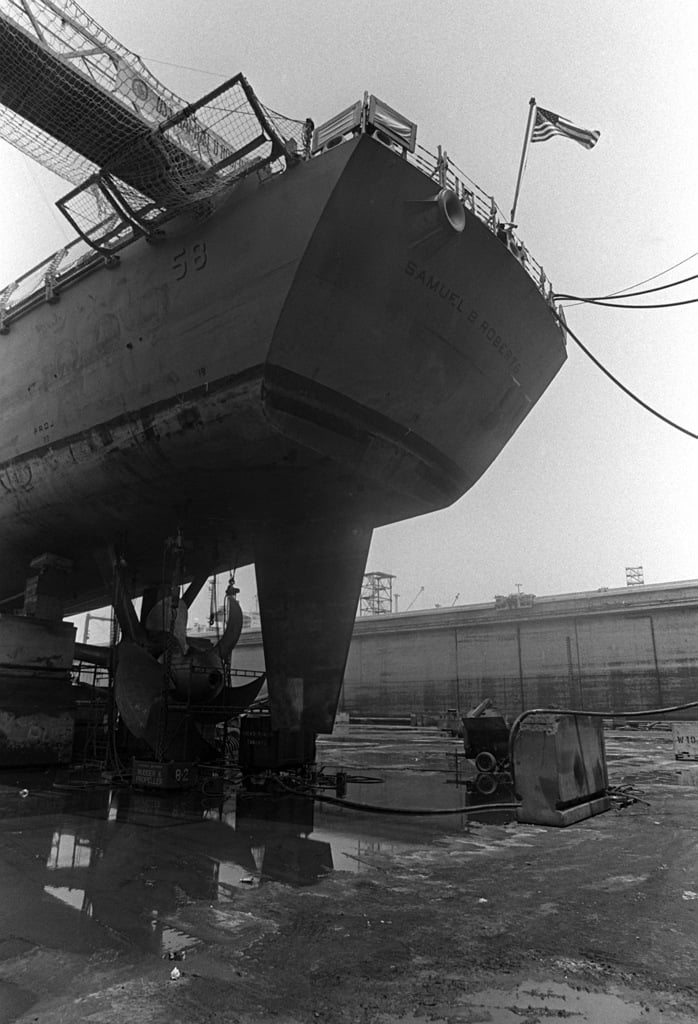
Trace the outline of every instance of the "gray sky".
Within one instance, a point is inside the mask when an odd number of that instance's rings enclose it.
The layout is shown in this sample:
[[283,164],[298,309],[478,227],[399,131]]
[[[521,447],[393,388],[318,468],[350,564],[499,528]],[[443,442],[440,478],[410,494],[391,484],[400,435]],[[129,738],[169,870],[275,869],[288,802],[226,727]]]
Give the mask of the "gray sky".
[[[531,148],[517,212],[519,233],[558,291],[599,295],[637,283],[697,254],[655,285],[698,272],[697,130],[694,108],[698,91],[698,20],[694,4],[680,0],[581,2],[530,0],[431,0],[430,4],[393,0],[198,0],[84,0],[83,5],[98,22],[147,62],[155,75],[190,101],[242,70],[266,105],[290,116],[321,121],[371,91],[419,124],[418,142],[432,151],[441,143],[464,170],[507,211],[511,206],[530,98],[583,127],[601,130],[601,140],[592,152],[560,137]],[[643,565],[647,583],[698,577],[696,443],[653,418],[619,392],[570,341],[568,363],[502,454],[476,486],[449,510],[376,531],[367,569],[394,573],[402,609],[425,587],[414,608],[483,601],[521,586],[536,595],[625,584],[625,566]],[[698,433],[697,305],[661,310],[621,311],[579,306],[568,310],[569,325],[600,360],[643,400]],[[69,188],[0,142],[3,240],[0,281],[6,282],[47,255],[71,237],[51,203]],[[239,573],[244,605],[253,608],[255,589],[252,572]],[[662,294],[670,300],[698,296],[698,282]]]

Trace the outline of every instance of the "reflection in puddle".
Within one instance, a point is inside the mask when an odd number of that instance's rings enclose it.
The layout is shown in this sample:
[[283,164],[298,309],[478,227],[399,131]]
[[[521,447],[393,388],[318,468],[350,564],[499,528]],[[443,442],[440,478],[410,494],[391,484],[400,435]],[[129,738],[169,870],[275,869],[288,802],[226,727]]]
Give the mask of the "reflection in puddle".
[[[78,785],[68,773],[33,775],[27,780],[28,799],[18,797],[23,779],[0,788],[0,834],[11,835],[29,862],[37,861],[44,869],[25,878],[23,885],[40,889],[58,933],[65,925],[65,913],[74,914],[75,938],[99,949],[106,943],[126,943],[148,953],[174,958],[201,944],[191,918],[197,907],[219,908],[227,916],[248,914],[245,894],[273,882],[301,888],[314,886],[334,871],[358,873],[382,868],[386,858],[409,849],[413,842],[426,843],[446,827],[467,832],[469,819],[462,811],[474,798],[458,775],[450,748],[436,760],[420,753],[417,765],[398,769],[392,753],[392,768],[375,765],[373,749],[366,761],[344,748],[326,761],[328,775],[318,793],[334,798],[336,772],[347,773],[346,802],[378,808],[378,813],[359,813],[339,803],[316,802],[306,794],[280,790],[255,789],[239,791],[214,803],[195,792],[165,794],[104,785]],[[442,810],[447,817],[388,813],[420,810]]]
[[642,1004],[628,1002],[615,995],[581,990],[568,985],[552,982],[525,981],[511,990],[503,989],[485,990],[471,994],[467,1000],[468,1009],[485,1008],[487,1015],[481,1019],[494,1024],[520,1024],[522,1018],[536,1020],[542,1017],[573,1018],[581,1024],[600,1024],[635,1024],[646,1012]]
[[51,850],[47,862],[47,869],[52,870],[67,868],[89,867],[91,856],[91,847],[89,841],[76,836],[73,832],[65,832],[55,831],[53,834]]
[[44,890],[47,894],[54,897],[69,906],[82,912],[90,916],[92,915],[92,909],[86,895],[85,890],[66,887],[61,887],[45,885]]
[[[385,816],[370,818],[364,832],[352,831],[343,809],[317,805],[307,796],[287,793],[239,792],[213,810],[190,797],[156,795],[106,787],[66,797],[63,814],[51,816],[51,822],[19,833],[31,854],[45,865],[40,885],[45,896],[80,915],[86,928],[93,926],[95,942],[104,932],[145,951],[175,960],[202,943],[186,931],[189,905],[222,904],[227,918],[240,913],[246,921],[244,893],[272,882],[299,887],[313,886],[334,870],[357,872],[370,870],[381,853],[394,853],[408,845],[380,835]],[[240,900],[241,911],[230,906]]]
[[420,809],[427,809],[432,813],[439,808],[449,813],[464,807],[466,802],[466,788],[453,785],[451,777],[443,772],[429,772],[410,770],[395,771],[381,770],[380,775],[359,777],[359,781],[351,782],[353,776],[350,772],[346,795],[348,800],[383,808],[414,811]]
[[[201,945],[201,940],[198,939],[177,928],[164,926],[160,932],[160,940],[162,951],[162,955],[173,959],[175,958],[182,959],[185,953]],[[150,925],[155,932],[158,928],[158,924],[157,917],[154,917]]]

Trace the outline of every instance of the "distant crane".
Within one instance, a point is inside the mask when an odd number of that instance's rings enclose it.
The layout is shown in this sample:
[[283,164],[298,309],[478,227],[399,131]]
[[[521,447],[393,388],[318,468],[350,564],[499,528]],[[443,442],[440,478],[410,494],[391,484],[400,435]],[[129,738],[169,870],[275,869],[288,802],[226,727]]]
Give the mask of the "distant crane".
[[420,587],[420,588],[415,596],[408,606],[406,610],[407,612],[411,609],[415,602],[424,591],[424,586]]
[[453,607],[456,603],[460,596],[460,593],[456,593],[456,594],[451,604],[451,607]]

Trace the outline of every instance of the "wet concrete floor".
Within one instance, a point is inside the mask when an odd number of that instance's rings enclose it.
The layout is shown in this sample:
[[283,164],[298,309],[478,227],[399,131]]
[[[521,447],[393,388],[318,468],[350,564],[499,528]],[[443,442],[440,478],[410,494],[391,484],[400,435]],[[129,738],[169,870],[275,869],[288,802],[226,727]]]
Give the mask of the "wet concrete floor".
[[[319,742],[317,762],[325,768],[321,803],[292,792],[228,792],[221,798],[195,793],[164,796],[110,784],[88,785],[79,773],[0,771],[0,1022],[205,1022],[318,1021],[391,1023],[418,1021],[517,1024],[559,1019],[587,1022],[685,1024],[698,1016],[698,766],[674,760],[670,732],[628,729],[606,734],[610,782],[616,794],[613,810],[563,830],[516,824],[511,810],[468,817],[462,742],[431,729],[350,726]],[[334,784],[338,769],[348,774],[346,800],[386,810],[366,811],[337,805]]]

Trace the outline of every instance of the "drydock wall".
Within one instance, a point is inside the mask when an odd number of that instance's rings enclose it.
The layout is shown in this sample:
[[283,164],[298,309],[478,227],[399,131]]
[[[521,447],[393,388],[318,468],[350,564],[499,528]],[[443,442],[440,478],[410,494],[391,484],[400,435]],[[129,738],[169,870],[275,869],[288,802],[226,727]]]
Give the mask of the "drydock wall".
[[[516,713],[526,707],[553,705],[606,711],[639,710],[698,699],[698,581],[685,582],[537,598],[531,607],[499,610],[490,604],[357,618],[339,708],[351,714],[371,716],[440,715],[448,708],[466,710],[488,696],[506,713]],[[264,663],[260,632],[243,633],[235,657],[235,667],[257,669]]]

